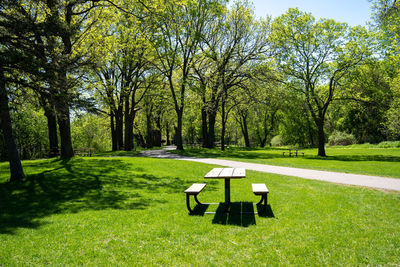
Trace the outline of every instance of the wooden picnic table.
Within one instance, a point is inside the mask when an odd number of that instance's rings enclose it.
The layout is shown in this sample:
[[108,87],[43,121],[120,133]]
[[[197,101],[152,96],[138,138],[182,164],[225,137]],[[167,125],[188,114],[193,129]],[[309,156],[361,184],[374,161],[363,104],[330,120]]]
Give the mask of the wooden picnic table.
[[297,158],[298,154],[302,154],[304,157],[304,152],[298,152],[303,149],[293,148],[289,148],[288,151],[284,152],[283,151],[283,155],[284,157],[286,153],[288,153],[290,158],[292,156],[290,155],[295,155]]
[[225,179],[225,200],[226,210],[229,206],[230,202],[230,179],[238,179],[245,178],[246,174],[245,169],[243,168],[214,168],[203,177],[206,179]]

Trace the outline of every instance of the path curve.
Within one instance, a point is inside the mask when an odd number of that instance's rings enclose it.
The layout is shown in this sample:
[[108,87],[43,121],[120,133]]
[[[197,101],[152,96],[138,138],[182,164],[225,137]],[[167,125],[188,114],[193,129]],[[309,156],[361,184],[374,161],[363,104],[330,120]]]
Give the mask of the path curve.
[[236,168],[243,168],[256,171],[298,177],[306,179],[325,181],[342,184],[361,186],[387,190],[394,191],[400,191],[400,179],[375,176],[354,174],[315,170],[299,168],[276,166],[268,165],[264,164],[250,163],[236,161],[208,158],[196,158],[183,156],[167,152],[170,150],[175,150],[174,146],[169,146],[162,150],[150,150],[140,152],[144,156],[182,160],[198,162],[202,163],[219,165]]

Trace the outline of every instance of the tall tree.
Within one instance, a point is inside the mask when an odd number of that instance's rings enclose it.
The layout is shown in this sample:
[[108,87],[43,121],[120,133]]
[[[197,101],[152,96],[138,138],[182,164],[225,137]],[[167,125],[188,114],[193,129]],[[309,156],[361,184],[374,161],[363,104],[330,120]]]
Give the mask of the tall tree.
[[203,113],[203,128],[205,128],[204,120],[206,119],[205,112],[208,116],[208,133],[207,137],[208,143],[206,147],[213,148],[215,139],[215,126],[217,111],[221,110],[222,125],[221,134],[221,149],[224,149],[224,138],[228,113],[229,115],[227,104],[232,90],[236,88],[243,82],[249,79],[248,71],[254,62],[265,58],[269,49],[268,37],[270,30],[270,22],[269,18],[260,20],[256,20],[247,1],[236,1],[232,8],[221,15],[210,26],[204,35],[202,47],[204,55],[208,60],[203,60],[198,64],[196,64],[196,75],[201,83],[203,91],[201,91],[204,104]]
[[13,132],[9,109],[8,102],[8,96],[6,87],[6,83],[5,72],[3,64],[5,62],[4,57],[0,54],[1,63],[0,64],[0,118],[2,129],[3,134],[5,139],[6,150],[7,150],[10,167],[10,175],[11,173],[10,181],[17,181],[22,180],[25,176],[20,159],[19,153],[17,149]]
[[322,19],[318,21],[310,14],[291,8],[288,12],[275,19],[273,24],[272,37],[278,61],[278,66],[281,72],[285,74],[287,78],[285,82],[302,95],[310,113],[318,130],[318,156],[326,156],[325,147],[325,135],[324,128],[326,112],[340,86],[343,79],[353,67],[360,65],[370,52],[368,38],[368,33],[363,27],[350,27],[346,24],[336,22],[330,19]]
[[177,148],[183,151],[183,139],[182,134],[184,107],[191,72],[193,71],[193,65],[195,56],[199,51],[198,47],[205,28],[206,23],[209,18],[209,14],[213,12],[213,7],[219,4],[219,1],[211,0],[185,1],[175,1],[163,0],[161,4],[162,8],[153,11],[152,22],[154,26],[151,39],[157,58],[155,65],[163,75],[169,86],[173,103],[177,117],[177,123],[175,135]]

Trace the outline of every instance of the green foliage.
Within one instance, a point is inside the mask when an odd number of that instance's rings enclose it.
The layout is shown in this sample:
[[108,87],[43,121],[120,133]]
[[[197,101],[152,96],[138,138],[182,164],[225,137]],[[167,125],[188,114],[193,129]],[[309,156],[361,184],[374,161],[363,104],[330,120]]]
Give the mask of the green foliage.
[[[267,218],[256,215],[233,213],[201,214],[194,216],[188,215],[183,191],[192,183],[205,181],[202,176],[215,166],[191,162],[133,157],[127,158],[76,158],[68,161],[48,160],[23,162],[29,176],[26,183],[5,184],[4,174],[0,176],[0,262],[5,266],[38,265],[79,266],[94,265],[187,266],[193,265],[210,266],[225,266],[229,265],[248,266],[281,265],[344,265],[348,266],[369,265],[398,265],[400,261],[398,255],[400,223],[396,215],[400,213],[400,195],[362,188],[263,173],[248,170],[246,179],[236,179],[231,182],[233,207],[240,210],[257,212],[257,207],[250,204],[259,200],[251,191],[251,183],[266,183],[270,192],[268,196],[269,212]],[[207,186],[198,197],[202,202],[217,203],[223,200],[224,180],[207,180]],[[209,205],[206,211],[216,211],[220,205]],[[0,164],[0,173],[6,171],[6,164]]]
[[275,147],[279,147],[284,145],[283,139],[281,135],[276,135],[278,136],[275,136],[271,139],[270,144],[271,142],[271,146]]
[[382,148],[400,148],[400,141],[384,141],[386,142],[382,142],[377,145],[377,147]]
[[109,126],[109,122],[105,116],[88,114],[79,115],[72,120],[71,129],[72,139],[74,148],[94,148],[96,151],[101,152],[111,150],[111,142]]
[[27,103],[22,107],[17,110],[11,112],[12,122],[13,120],[13,129],[18,149],[20,153],[20,157],[23,159],[30,159],[39,158],[43,156],[43,150],[47,150],[49,141],[48,142],[47,122],[41,110],[37,110],[33,107]]
[[338,131],[334,131],[329,137],[328,140],[328,144],[331,146],[339,145],[340,146],[344,146],[351,145],[356,143],[356,141],[355,137],[351,134],[350,134],[343,132]]

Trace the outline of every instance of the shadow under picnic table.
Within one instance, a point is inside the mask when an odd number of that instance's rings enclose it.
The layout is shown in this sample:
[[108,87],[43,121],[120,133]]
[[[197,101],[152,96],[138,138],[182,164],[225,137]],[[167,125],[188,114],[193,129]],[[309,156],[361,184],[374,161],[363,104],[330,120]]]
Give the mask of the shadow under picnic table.
[[238,226],[247,227],[251,225],[255,225],[256,223],[255,219],[254,206],[252,202],[232,202],[229,208],[229,212],[226,212],[226,208],[225,203],[220,203],[215,213],[214,217],[212,221],[213,224],[230,225],[234,225]]

